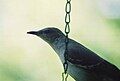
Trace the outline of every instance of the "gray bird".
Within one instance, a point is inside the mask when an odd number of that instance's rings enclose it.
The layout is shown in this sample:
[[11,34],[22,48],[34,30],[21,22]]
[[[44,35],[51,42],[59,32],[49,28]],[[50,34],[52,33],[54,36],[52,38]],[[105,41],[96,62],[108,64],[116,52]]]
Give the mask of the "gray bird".
[[[95,53],[81,44],[69,38],[68,49],[68,69],[67,73],[71,76],[77,81],[120,81],[120,70],[114,65],[105,60]],[[64,59],[65,43],[65,38],[66,38],[64,34],[58,29],[57,28],[49,27],[51,28],[47,28],[37,31],[31,31],[26,33],[36,35],[41,38],[45,41],[53,48],[60,58],[61,62],[64,63]]]

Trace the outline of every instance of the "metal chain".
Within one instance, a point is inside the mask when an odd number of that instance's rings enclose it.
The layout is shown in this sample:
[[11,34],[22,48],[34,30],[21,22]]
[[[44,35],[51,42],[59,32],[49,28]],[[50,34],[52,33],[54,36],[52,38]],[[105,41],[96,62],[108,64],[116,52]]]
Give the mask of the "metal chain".
[[63,68],[64,66],[64,72],[62,74],[62,81],[67,81],[68,76],[67,72],[68,68],[68,61],[67,63],[68,55],[68,46],[69,40],[68,35],[70,32],[70,24],[69,26],[70,21],[70,17],[71,7],[71,2],[70,4],[71,0],[67,0],[67,2],[65,8],[66,15],[65,16],[65,24],[66,22],[65,28],[65,32],[66,36],[65,41],[65,46],[64,59]]

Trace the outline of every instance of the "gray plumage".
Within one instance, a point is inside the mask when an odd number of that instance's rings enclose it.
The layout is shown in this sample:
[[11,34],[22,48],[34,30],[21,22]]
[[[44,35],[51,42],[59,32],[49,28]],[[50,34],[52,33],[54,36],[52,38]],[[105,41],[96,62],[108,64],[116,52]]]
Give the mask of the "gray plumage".
[[[105,60],[92,51],[87,48],[81,44],[71,39],[69,39],[68,48],[68,74],[69,74],[77,81],[120,81],[120,70],[114,65]],[[65,36],[59,29],[55,28],[47,28],[43,29],[39,31],[31,31],[26,33],[36,35],[38,36],[44,40],[53,48],[60,58],[61,62],[64,63],[64,59],[65,43]]]

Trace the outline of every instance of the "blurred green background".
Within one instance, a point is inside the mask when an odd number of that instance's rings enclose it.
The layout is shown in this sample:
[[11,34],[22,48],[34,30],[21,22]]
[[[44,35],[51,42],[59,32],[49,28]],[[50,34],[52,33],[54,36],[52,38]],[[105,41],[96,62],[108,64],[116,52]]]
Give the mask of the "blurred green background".
[[[27,35],[26,32],[32,30],[37,30],[50,26],[54,26],[64,31],[64,19],[65,13],[64,9],[66,1],[67,0],[0,0],[0,81],[61,81],[61,74],[63,70],[62,65],[58,57],[48,44],[41,39],[37,37],[31,35]],[[118,67],[120,68],[120,14],[120,0],[72,0],[71,31],[69,36],[79,42],[83,44],[87,47],[95,52],[105,59],[114,64]],[[68,81],[74,81],[70,76]]]

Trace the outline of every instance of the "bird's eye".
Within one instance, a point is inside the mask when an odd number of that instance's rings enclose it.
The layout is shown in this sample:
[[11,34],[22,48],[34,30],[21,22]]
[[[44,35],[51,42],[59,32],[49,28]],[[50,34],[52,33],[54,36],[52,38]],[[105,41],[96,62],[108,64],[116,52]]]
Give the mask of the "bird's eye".
[[43,31],[47,34],[51,32],[50,30],[49,30]]

